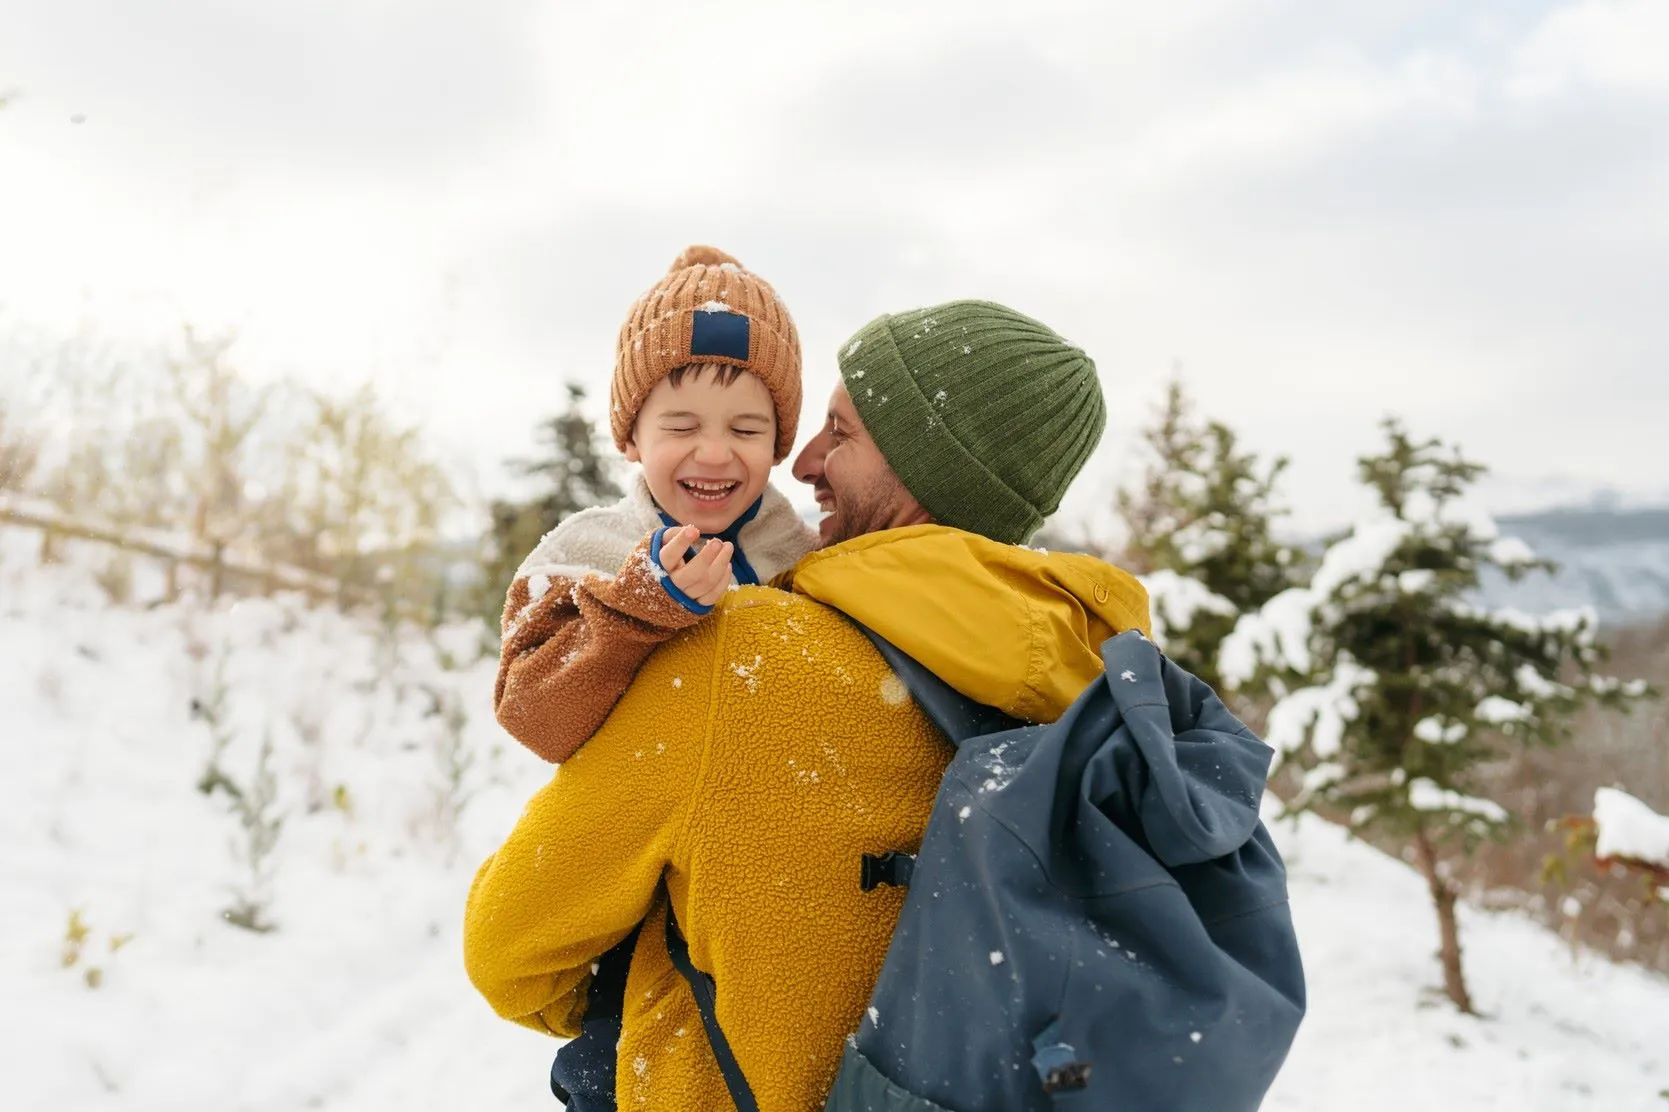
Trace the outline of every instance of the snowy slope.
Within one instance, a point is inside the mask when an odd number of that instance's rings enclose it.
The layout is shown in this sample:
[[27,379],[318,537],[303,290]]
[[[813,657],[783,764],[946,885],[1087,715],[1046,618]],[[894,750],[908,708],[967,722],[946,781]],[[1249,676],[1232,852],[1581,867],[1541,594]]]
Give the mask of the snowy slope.
[[[546,770],[497,731],[488,709],[493,666],[467,628],[389,638],[375,626],[287,602],[245,602],[213,609],[110,607],[81,566],[36,567],[32,535],[0,530],[0,732],[7,754],[0,792],[0,1109],[389,1110],[555,1109],[544,1083],[552,1042],[494,1018],[465,982],[459,963],[459,913],[474,863],[493,847]],[[1289,859],[1312,992],[1312,1011],[1268,1109],[1666,1109],[1669,1084],[1669,982],[1567,952],[1548,932],[1518,917],[1470,913],[1464,920],[1474,994],[1491,1019],[1462,1019],[1433,997],[1435,930],[1419,879],[1406,868],[1316,822],[1276,830]],[[197,792],[213,732],[191,701],[213,706],[217,664],[224,675],[227,776],[247,788],[263,736],[271,735],[282,827],[269,898],[276,931],[253,935],[219,918],[248,873],[233,856],[242,831],[222,795]],[[73,964],[64,966],[65,932],[76,909],[89,931]],[[454,706],[468,718],[456,735],[446,724]],[[111,936],[133,936],[112,953]]]
[[1474,1002],[1485,1018],[1459,1016],[1442,995],[1436,957],[1436,922],[1423,881],[1412,869],[1346,838],[1342,830],[1309,816],[1296,829],[1283,822],[1274,829],[1288,863],[1294,909],[1311,990],[1310,1009],[1291,1056],[1265,1107],[1291,1112],[1349,1109],[1371,1112],[1418,1109],[1659,1110],[1669,1108],[1660,1091],[1669,1089],[1669,980],[1585,955],[1576,957],[1553,933],[1521,916],[1460,909],[1463,952]]

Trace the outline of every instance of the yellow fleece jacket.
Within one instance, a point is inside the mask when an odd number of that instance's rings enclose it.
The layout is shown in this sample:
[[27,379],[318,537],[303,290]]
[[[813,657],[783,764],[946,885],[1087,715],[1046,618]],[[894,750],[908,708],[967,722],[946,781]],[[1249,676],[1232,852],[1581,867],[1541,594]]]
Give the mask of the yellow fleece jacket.
[[669,898],[696,966],[716,979],[718,1017],[763,1112],[819,1109],[839,1063],[844,1037],[856,1029],[906,894],[898,888],[860,889],[861,856],[918,849],[950,749],[846,613],[875,630],[970,697],[1033,721],[1053,721],[1100,671],[1099,645],[1118,631],[1149,627],[1146,594],[1131,576],[1092,558],[1012,547],[941,526],[916,526],[861,537],[806,557],[790,574],[791,592],[761,587],[736,590],[705,621],[671,639],[650,658],[601,730],[533,797],[504,846],[481,866],[469,895],[463,937],[471,980],[501,1016],[562,1037],[577,1034],[593,962],[644,920],[627,985],[617,1093],[622,1109],[710,1109],[732,1107],[690,993],[665,952],[664,907]]

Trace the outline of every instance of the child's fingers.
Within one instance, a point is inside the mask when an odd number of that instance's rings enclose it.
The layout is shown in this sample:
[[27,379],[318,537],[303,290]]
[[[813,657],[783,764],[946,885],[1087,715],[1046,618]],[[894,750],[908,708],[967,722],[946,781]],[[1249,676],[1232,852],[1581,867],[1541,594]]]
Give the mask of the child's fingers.
[[714,540],[705,545],[689,563],[682,578],[687,581],[679,584],[680,588],[703,605],[711,606],[722,596],[730,581],[730,556],[733,551],[733,544]]
[[[691,558],[674,568],[669,567],[668,574],[674,585],[685,594],[705,606],[709,606],[721,596],[730,579],[730,557],[734,548],[733,544],[716,540],[707,541]],[[687,545],[680,552],[687,550]]]
[[670,530],[663,535],[663,546],[658,556],[663,570],[670,572],[677,570],[685,563],[684,555],[695,538],[695,529],[690,526],[680,526]]
[[728,589],[732,581],[731,556],[735,547],[731,542],[725,542],[723,549],[712,570],[713,574],[710,593],[712,600],[708,605],[714,605]]
[[706,585],[706,589],[696,597],[701,604],[707,606],[715,606],[728,590],[731,582],[730,570],[726,567],[718,570],[718,574]]
[[716,550],[721,542],[709,541],[700,546],[686,562],[686,580],[680,581],[693,584],[704,581],[716,558]]
[[697,555],[697,561],[706,569],[722,567],[728,571],[728,567],[733,549],[731,542],[714,539],[707,542]]

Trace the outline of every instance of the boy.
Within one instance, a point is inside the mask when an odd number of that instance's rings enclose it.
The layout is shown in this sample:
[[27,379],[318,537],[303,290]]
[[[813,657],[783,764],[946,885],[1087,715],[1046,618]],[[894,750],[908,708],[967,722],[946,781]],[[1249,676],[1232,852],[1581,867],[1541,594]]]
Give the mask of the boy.
[[[637,301],[620,332],[611,387],[611,429],[617,448],[640,468],[621,502],[572,515],[543,538],[519,568],[507,596],[494,704],[499,723],[547,762],[565,762],[601,726],[649,653],[711,609],[731,584],[766,583],[816,546],[817,535],[768,482],[769,468],[787,457],[794,443],[801,400],[800,347],[794,323],[770,286],[714,247],[692,246],[679,256],[660,283]],[[552,1070],[552,1087],[573,1112],[615,1108],[614,1053],[634,932],[595,967],[582,1034],[560,1049]]]
[[508,593],[494,703],[500,724],[547,762],[566,761],[597,730],[652,650],[709,611],[731,584],[766,583],[814,547],[817,534],[767,481],[770,467],[786,458],[794,443],[801,400],[800,345],[794,325],[771,287],[716,248],[693,246],[681,254],[658,285],[638,300],[620,332],[611,390],[611,429],[616,445],[639,469],[622,501],[574,514],[543,538],[519,568]]

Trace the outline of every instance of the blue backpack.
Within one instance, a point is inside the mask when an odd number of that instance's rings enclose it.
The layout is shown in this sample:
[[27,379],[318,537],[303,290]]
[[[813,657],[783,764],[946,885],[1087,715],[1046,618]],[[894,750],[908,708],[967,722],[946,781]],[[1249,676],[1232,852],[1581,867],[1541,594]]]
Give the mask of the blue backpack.
[[1131,1112],[1256,1110],[1285,1059],[1305,1010],[1305,988],[1281,859],[1258,814],[1272,751],[1232,714],[1206,684],[1167,659],[1142,634],[1128,631],[1102,645],[1104,672],[1055,724],[992,729],[994,712],[968,701],[891,645],[876,643],[924,709],[958,748],[941,786],[918,857],[868,858],[869,881],[904,880],[910,889],[865,1019],[848,1045],[825,1112],[912,1112],[1105,1108]]
[[[854,862],[862,885],[905,884],[910,889],[865,1018],[849,1042],[824,1112],[1003,1112],[1089,1108],[1139,1112],[1254,1112],[1289,1051],[1306,1006],[1303,973],[1287,900],[1284,865],[1258,814],[1272,751],[1231,714],[1207,684],[1172,663],[1138,632],[1121,633],[1101,647],[1105,670],[1052,725],[1025,725],[969,701],[889,643],[865,630],[922,708],[956,746],[918,854],[883,853]],[[668,950],[695,994],[712,1047],[739,1112],[758,1108],[713,1014],[711,980],[694,967],[669,915]],[[603,1103],[612,1108],[612,1068]],[[587,1022],[607,1023],[603,1009]]]

